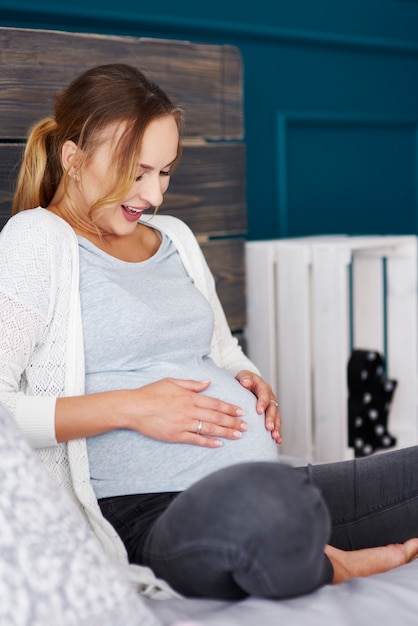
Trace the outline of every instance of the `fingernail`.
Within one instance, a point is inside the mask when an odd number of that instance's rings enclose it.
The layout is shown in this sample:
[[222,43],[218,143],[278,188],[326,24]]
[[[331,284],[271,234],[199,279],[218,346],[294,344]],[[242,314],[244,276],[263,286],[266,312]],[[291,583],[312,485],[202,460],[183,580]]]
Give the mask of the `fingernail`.
[[214,440],[213,443],[214,446],[216,447],[220,447],[224,444],[223,443],[221,440]]
[[241,422],[240,426],[240,430],[245,432],[246,431],[248,430],[248,424],[245,422]]
[[232,433],[234,438],[241,438],[242,436],[242,432],[238,431],[233,431],[233,433]]
[[242,416],[243,414],[243,410],[239,408],[237,409],[236,410],[236,415],[238,416]]

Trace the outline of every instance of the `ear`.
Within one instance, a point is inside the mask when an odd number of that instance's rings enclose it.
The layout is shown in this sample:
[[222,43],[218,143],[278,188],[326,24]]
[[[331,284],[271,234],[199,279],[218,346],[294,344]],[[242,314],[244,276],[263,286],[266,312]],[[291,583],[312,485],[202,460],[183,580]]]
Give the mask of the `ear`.
[[[76,144],[71,140],[67,140],[62,147],[61,154],[61,158],[63,169],[71,176],[73,176],[77,167],[77,164],[75,160],[78,149]],[[73,168],[73,171],[70,170]]]

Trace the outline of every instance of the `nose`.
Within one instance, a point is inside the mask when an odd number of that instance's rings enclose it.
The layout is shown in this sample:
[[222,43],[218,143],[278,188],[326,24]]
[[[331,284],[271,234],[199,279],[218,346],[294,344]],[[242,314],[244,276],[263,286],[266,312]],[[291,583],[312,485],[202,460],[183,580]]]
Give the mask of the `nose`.
[[157,175],[151,174],[153,175],[147,174],[141,182],[140,180],[139,194],[142,200],[144,200],[152,206],[157,207],[161,205],[163,200],[163,194],[167,187],[163,182],[159,174]]

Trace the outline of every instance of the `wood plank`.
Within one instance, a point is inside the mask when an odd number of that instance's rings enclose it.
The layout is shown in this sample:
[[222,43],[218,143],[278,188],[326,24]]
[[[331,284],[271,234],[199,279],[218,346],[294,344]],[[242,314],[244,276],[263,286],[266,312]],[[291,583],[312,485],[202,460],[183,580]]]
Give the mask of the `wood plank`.
[[[207,144],[200,146],[185,146],[183,159],[175,173],[160,212],[175,215],[186,222],[197,236],[245,235],[247,229],[245,189],[244,185],[245,175],[245,146],[238,144]],[[0,229],[9,216],[17,172],[23,146],[18,144],[2,144],[0,146]]]
[[[237,139],[244,139],[243,130],[244,104],[243,101],[243,80],[242,76],[243,68],[242,58],[238,50],[232,49],[228,46],[222,46],[224,80],[221,82],[224,90],[223,97],[223,108],[222,112],[223,118],[223,136],[232,140],[231,129],[237,128]],[[236,119],[238,114],[240,119]]]
[[164,88],[174,101],[185,109],[187,121],[186,130],[187,135],[218,139],[239,139],[243,138],[242,85],[242,64],[239,50],[235,46],[192,43],[184,41],[98,35],[0,27],[0,138],[24,138],[30,125],[39,118],[50,115],[55,94],[61,90],[76,76],[93,65],[114,62],[124,62],[135,65]]
[[209,266],[215,277],[218,294],[224,308],[231,330],[235,332],[243,330],[246,322],[245,265],[244,255],[245,251],[244,246],[245,242],[243,238],[225,239],[213,240],[200,244]]
[[15,144],[9,145],[0,143],[0,231],[11,214],[11,209],[15,187],[15,183],[19,168],[22,154],[24,147],[22,144]]

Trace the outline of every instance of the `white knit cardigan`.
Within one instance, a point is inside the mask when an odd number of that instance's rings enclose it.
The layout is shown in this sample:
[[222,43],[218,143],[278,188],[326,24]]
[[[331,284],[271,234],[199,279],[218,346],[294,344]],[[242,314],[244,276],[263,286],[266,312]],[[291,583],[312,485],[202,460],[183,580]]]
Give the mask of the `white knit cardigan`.
[[[56,397],[82,395],[84,391],[84,351],[79,289],[79,261],[78,240],[73,230],[65,221],[43,208],[39,207],[18,213],[7,222],[0,235],[0,401],[11,413],[43,462],[58,481],[72,496],[109,556],[129,568],[131,579],[141,593],[148,596],[161,598],[177,596],[164,581],[158,580],[148,568],[128,565],[126,551],[119,537],[110,524],[103,518],[90,482],[87,452],[85,439],[74,440],[64,444],[57,444],[55,437],[54,416]],[[215,322],[211,358],[234,375],[241,369],[258,370],[244,354],[230,331],[221,305],[216,293],[214,280],[194,235],[186,224],[173,216],[156,216],[143,218],[168,235],[179,250],[184,266],[213,309]]]

